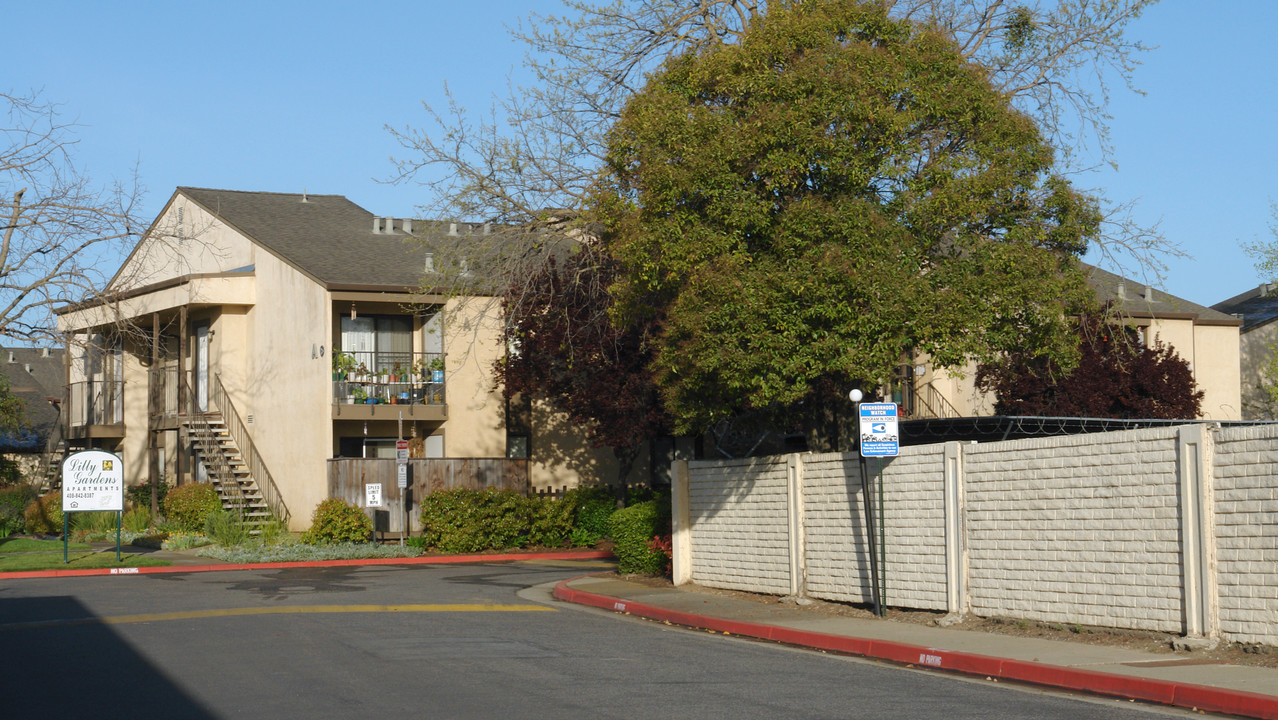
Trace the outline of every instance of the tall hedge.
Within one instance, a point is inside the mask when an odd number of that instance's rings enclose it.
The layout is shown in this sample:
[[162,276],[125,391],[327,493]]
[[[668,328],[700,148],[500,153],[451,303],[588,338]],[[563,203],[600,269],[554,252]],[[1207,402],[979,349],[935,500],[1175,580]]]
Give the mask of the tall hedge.
[[658,574],[664,569],[665,555],[650,548],[649,543],[656,537],[670,534],[670,503],[668,498],[660,497],[651,500],[634,504],[613,513],[610,518],[610,531],[614,544],[613,552],[618,561],[618,571],[623,573]]

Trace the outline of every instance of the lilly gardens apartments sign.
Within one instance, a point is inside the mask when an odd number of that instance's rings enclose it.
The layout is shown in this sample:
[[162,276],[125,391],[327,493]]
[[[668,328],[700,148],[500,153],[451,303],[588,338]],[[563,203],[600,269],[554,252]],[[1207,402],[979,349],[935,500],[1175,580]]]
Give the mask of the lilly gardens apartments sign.
[[124,480],[122,463],[119,457],[111,453],[99,450],[86,450],[69,455],[64,461],[62,467],[62,508],[64,516],[64,563],[67,562],[67,540],[69,532],[69,513],[75,512],[98,511],[117,512],[117,562],[120,558],[120,528],[124,497]]

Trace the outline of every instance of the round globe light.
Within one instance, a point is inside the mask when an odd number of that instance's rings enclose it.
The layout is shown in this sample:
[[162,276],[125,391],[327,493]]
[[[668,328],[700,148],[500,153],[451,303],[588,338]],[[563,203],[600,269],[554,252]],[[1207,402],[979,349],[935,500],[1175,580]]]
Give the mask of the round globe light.
[[849,392],[849,397],[852,402],[859,402],[862,400],[863,394],[860,389],[854,389]]

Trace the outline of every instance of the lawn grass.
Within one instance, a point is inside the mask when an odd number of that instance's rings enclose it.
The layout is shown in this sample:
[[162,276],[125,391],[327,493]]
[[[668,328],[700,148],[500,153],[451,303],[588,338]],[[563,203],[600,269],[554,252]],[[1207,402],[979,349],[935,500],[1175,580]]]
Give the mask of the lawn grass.
[[[44,540],[22,537],[12,537],[0,539],[0,553],[50,552],[55,551],[61,553],[63,546],[63,540]],[[67,546],[71,550],[87,550],[91,547],[85,543],[72,542]]]
[[64,564],[62,540],[38,540],[27,538],[9,538],[0,540],[0,573],[25,571],[135,567],[156,567],[173,565],[170,561],[160,560],[143,555],[122,553],[118,562],[114,548],[95,551],[89,545],[71,542],[68,546],[68,562]]

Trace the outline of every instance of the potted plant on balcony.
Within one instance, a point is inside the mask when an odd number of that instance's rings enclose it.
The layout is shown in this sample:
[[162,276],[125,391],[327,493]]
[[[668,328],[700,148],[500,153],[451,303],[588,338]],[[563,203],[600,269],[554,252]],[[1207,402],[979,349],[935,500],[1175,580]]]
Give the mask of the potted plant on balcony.
[[442,383],[444,380],[444,361],[442,357],[438,356],[430,359],[428,366],[431,373],[430,382],[435,383]]
[[355,357],[350,354],[345,352],[337,352],[332,355],[333,379],[336,381],[347,379],[353,379],[351,376],[356,367]]

